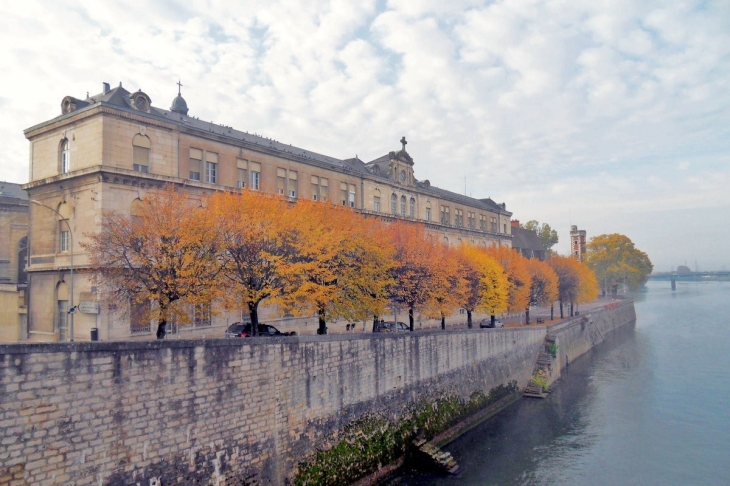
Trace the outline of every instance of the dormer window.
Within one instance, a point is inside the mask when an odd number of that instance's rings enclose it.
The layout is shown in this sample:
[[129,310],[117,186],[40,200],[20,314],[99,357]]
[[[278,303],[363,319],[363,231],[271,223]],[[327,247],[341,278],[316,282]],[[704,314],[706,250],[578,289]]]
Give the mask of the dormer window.
[[405,184],[407,176],[405,170],[401,170],[400,175],[400,181]]
[[69,143],[68,139],[64,139],[61,143],[60,150],[60,171],[63,175],[70,171],[70,156]]

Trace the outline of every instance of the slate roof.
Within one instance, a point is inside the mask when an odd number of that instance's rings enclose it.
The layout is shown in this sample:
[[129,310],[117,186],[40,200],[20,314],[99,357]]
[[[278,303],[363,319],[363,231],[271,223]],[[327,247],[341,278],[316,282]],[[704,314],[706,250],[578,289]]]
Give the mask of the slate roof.
[[530,230],[523,228],[513,226],[511,229],[513,237],[513,241],[512,244],[513,248],[518,249],[532,250],[538,252],[544,252],[545,249],[541,241],[534,230]]
[[[390,160],[390,154],[383,155],[366,164],[357,157],[349,159],[340,159],[279,142],[275,140],[258,134],[241,131],[230,127],[201,120],[197,118],[168,110],[150,106],[149,112],[144,112],[146,116],[150,116],[192,128],[202,132],[209,133],[239,141],[310,161],[314,161],[346,171],[352,171],[357,173],[366,174],[370,177],[380,177],[388,181],[387,174],[376,175],[371,173],[367,166],[377,162],[381,162]],[[113,88],[106,92],[87,97],[85,100],[75,99],[77,107],[75,111],[60,116],[36,126],[41,126],[72,115],[81,110],[89,109],[99,103],[112,106],[139,115],[141,112],[132,107],[131,98],[136,93],[127,91],[121,84],[117,87]],[[476,199],[416,181],[416,186],[420,192],[431,194],[436,197],[475,207],[480,207],[488,210],[505,212],[504,208],[490,199]],[[31,127],[25,131],[30,131],[37,127]]]
[[25,190],[21,189],[21,185],[9,182],[0,181],[0,197],[5,197],[18,199],[22,201],[28,201],[28,196]]

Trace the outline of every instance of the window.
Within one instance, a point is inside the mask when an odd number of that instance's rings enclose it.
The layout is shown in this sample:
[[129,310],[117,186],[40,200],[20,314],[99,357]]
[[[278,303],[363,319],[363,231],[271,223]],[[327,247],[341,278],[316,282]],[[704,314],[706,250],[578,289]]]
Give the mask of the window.
[[319,200],[319,177],[315,176],[311,176],[311,191],[312,199],[315,200]]
[[374,211],[379,212],[381,211],[381,203],[380,196],[374,196]]
[[[68,229],[61,229],[59,232],[59,252],[61,253],[68,252],[70,248],[70,234]],[[59,223],[63,228],[67,228],[66,227],[65,219],[59,222]]]
[[397,197],[395,193],[394,192],[391,196],[391,213],[393,214],[397,214]]
[[57,300],[58,312],[58,329],[61,341],[66,341],[68,336],[68,308],[69,310],[68,300]]
[[194,312],[193,321],[194,327],[206,327],[211,326],[211,307],[210,303],[202,303],[194,306]]
[[506,234],[507,234],[507,224],[504,224],[503,227],[503,233]]
[[475,229],[476,225],[476,222],[475,213],[471,212],[468,212],[468,227],[471,229]]
[[260,190],[261,172],[261,167],[260,163],[254,162],[249,162],[250,182],[250,188],[253,190]]
[[149,170],[150,152],[151,144],[149,138],[140,134],[136,134],[133,139],[133,170],[135,171],[147,173]]
[[443,241],[444,244],[448,245],[449,243],[448,237],[444,236]]
[[401,196],[401,216],[405,217],[406,215],[406,198],[405,196]]
[[189,180],[201,181],[201,169],[203,157],[203,153],[201,149],[190,148],[189,163]]
[[341,184],[340,182],[341,192],[341,204],[346,207],[348,200],[348,187],[347,183],[342,182]]
[[480,230],[482,231],[486,231],[487,229],[487,225],[486,216],[482,214],[480,214]]
[[286,183],[286,169],[277,168],[277,194],[281,195],[285,195]]
[[494,217],[490,217],[490,225],[491,231],[496,233],[497,231],[497,225],[496,218]]
[[320,178],[320,199],[321,201],[325,201],[329,200],[328,183],[328,179],[322,178]]
[[237,187],[240,189],[247,187],[247,176],[248,162],[243,159],[237,159]]
[[427,203],[427,205],[425,209],[425,215],[426,221],[431,221],[431,210],[430,203]]
[[348,198],[349,206],[354,208],[355,206],[355,198],[356,194],[355,189],[355,185],[349,184],[348,185]]
[[70,172],[70,156],[69,143],[68,139],[64,139],[61,143],[60,173],[64,174]]
[[441,206],[441,215],[440,222],[443,224],[450,224],[450,211],[449,207],[443,206]]
[[217,175],[218,155],[214,153],[206,152],[206,182],[213,184],[217,184]]
[[296,198],[298,193],[298,176],[296,171],[288,170],[288,191],[287,195],[291,198]]
[[463,227],[464,220],[463,219],[463,210],[459,209],[455,209],[455,225],[461,227]]
[[410,212],[409,210],[410,217],[415,218],[416,214],[415,213],[415,202],[416,202],[414,198],[411,198],[410,201]]

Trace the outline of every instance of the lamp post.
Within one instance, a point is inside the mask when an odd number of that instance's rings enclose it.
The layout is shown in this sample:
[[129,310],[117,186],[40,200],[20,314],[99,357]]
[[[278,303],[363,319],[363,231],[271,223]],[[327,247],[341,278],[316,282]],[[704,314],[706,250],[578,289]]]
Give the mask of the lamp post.
[[70,245],[69,249],[70,257],[70,306],[68,313],[70,316],[70,320],[69,341],[74,341],[74,315],[75,311],[74,302],[74,282],[73,243],[73,234],[68,220],[61,215],[58,211],[36,200],[31,199],[30,202],[36,204],[52,211],[57,214],[66,225],[69,231]]

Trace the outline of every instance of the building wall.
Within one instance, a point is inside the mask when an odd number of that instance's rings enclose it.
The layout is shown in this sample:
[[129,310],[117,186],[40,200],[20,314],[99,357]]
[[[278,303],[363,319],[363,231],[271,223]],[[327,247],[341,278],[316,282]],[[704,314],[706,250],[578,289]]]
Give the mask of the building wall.
[[25,261],[20,261],[22,248],[26,245],[28,228],[28,201],[14,197],[8,197],[0,195],[0,284],[0,342],[15,342],[19,340],[25,328],[27,313],[25,298],[26,293],[25,289],[26,277],[23,269],[25,265]]
[[346,425],[370,414],[394,419],[415,403],[453,396],[467,401],[476,392],[488,394],[493,388],[513,382],[522,388],[529,380],[537,353],[545,334],[545,328],[459,331],[451,333],[427,332],[404,336],[370,336],[353,339],[343,336],[232,340],[57,344],[0,346],[0,440],[8,454],[0,455],[0,477],[12,468],[22,468],[26,484],[148,484],[156,477],[164,484],[188,484],[251,474],[262,484],[283,484],[296,473],[297,466],[318,448],[329,446]]

